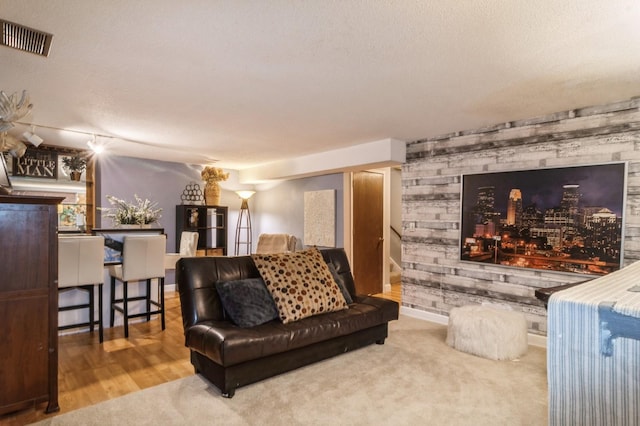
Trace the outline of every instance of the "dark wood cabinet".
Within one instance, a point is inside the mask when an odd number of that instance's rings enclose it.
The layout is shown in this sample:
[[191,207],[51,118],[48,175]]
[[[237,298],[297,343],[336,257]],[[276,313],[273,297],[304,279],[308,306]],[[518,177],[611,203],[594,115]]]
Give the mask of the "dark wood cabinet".
[[46,197],[0,196],[0,307],[0,382],[2,386],[0,393],[0,414],[31,407],[37,403],[48,401],[46,412],[59,411],[57,374],[58,368],[57,299],[57,222],[57,206],[63,198]]
[[201,255],[227,255],[227,237],[228,207],[223,206],[181,205],[176,205],[176,252],[179,252],[180,246],[180,238],[183,231],[199,232],[197,249]]

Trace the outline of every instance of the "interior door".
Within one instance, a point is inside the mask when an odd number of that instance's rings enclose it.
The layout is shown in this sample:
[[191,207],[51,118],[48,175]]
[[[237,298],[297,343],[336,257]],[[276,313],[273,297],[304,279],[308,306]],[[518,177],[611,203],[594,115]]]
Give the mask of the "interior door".
[[357,293],[362,294],[370,294],[381,293],[383,289],[383,204],[384,176],[379,173],[366,171],[354,173],[353,180],[353,272]]

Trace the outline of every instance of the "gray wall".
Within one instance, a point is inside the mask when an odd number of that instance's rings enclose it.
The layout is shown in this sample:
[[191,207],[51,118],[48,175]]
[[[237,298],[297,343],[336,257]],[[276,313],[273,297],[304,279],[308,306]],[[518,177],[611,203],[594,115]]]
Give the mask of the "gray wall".
[[[203,166],[116,156],[103,156],[99,158],[96,173],[96,206],[110,207],[105,195],[111,195],[134,202],[134,195],[156,201],[163,210],[160,226],[164,228],[167,235],[167,252],[175,251],[175,206],[181,203],[180,195],[190,182],[196,182],[204,191],[204,184],[199,175]],[[336,245],[342,248],[344,232],[342,174],[329,175],[297,179],[261,186],[256,193],[249,201],[253,232],[253,247],[254,251],[260,233],[288,233],[302,239],[304,232],[304,192],[331,189],[336,189]],[[222,182],[221,205],[229,206],[228,231],[228,253],[233,255],[234,249],[235,228],[241,201],[233,190],[233,186],[243,187],[235,182],[237,177],[234,172],[229,181]],[[107,228],[113,226],[108,218],[101,222],[97,222],[96,227]],[[96,218],[100,220],[100,211]]]
[[[164,228],[167,238],[167,252],[176,252],[175,213],[177,204],[181,204],[181,196],[186,186],[192,182],[197,183],[204,192],[204,183],[199,175],[203,166],[126,157],[104,155],[99,158],[96,173],[96,206],[101,207],[111,207],[105,196],[110,195],[133,202],[135,193],[142,198],[157,202],[159,207],[163,209],[159,227]],[[222,188],[221,195],[221,205],[229,206],[228,230],[227,237],[229,254],[233,254],[236,221],[240,203],[239,197],[231,190]],[[96,211],[97,218],[96,227],[110,228],[114,226],[109,219],[101,219],[101,211]],[[173,284],[175,280],[175,271],[167,270],[165,278],[165,284]]]
[[273,185],[259,187],[256,195],[250,201],[254,239],[256,243],[260,233],[283,233],[292,234],[301,240],[304,236],[304,192],[332,189],[336,190],[336,231],[335,239],[337,247],[344,247],[343,186],[343,174],[331,174],[327,175],[283,181]]
[[[133,202],[135,193],[142,198],[157,202],[159,207],[163,209],[159,225],[164,228],[167,235],[167,248],[171,253],[175,248],[175,206],[181,203],[181,195],[187,184],[197,182],[203,190],[204,184],[200,177],[200,166],[192,166],[179,163],[167,162],[115,156],[100,156],[96,173],[96,180],[99,184],[96,190],[96,206],[111,207],[105,196],[110,195]],[[110,219],[101,219],[101,212],[97,211],[97,227],[110,228],[112,224]]]
[[535,289],[582,281],[588,278],[583,275],[557,273],[539,270],[512,268],[459,261],[461,174],[583,165],[620,161],[628,162],[626,209],[624,232],[624,265],[640,259],[640,97],[624,102],[563,112],[528,120],[524,120],[412,142],[407,145],[407,162],[403,167],[402,179],[403,193],[403,265],[402,298],[404,306],[446,316],[453,307],[484,302],[505,304],[526,315],[531,333],[546,334],[546,311],[534,295]]

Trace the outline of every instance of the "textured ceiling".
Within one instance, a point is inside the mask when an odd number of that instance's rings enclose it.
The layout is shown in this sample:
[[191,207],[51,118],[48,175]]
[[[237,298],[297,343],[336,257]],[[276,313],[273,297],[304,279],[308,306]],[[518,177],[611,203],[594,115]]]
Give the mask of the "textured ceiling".
[[342,1],[242,0],[193,0],[182,2],[163,0],[0,0],[0,18],[55,34],[48,59],[0,46],[0,90],[10,93],[28,89],[35,109],[25,120],[37,124],[36,131],[48,144],[86,148],[87,135],[47,129],[43,126],[112,136],[96,140],[117,154],[201,164],[216,160],[224,167],[242,169],[264,163],[389,138],[410,140],[640,96],[640,2],[636,0],[570,0],[537,2],[485,0],[445,1],[377,0]]

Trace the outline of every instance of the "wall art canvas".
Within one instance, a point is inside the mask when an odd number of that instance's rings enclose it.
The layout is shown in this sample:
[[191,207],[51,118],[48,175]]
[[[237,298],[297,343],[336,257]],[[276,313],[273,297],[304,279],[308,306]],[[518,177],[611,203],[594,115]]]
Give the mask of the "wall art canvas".
[[593,165],[505,172],[462,175],[461,226],[461,260],[489,264],[591,275],[604,275],[621,268],[623,256],[624,211],[626,188],[626,162]]
[[336,199],[335,190],[322,190],[318,191],[309,191],[304,193],[304,244],[308,246],[331,247],[335,247],[335,197]]

